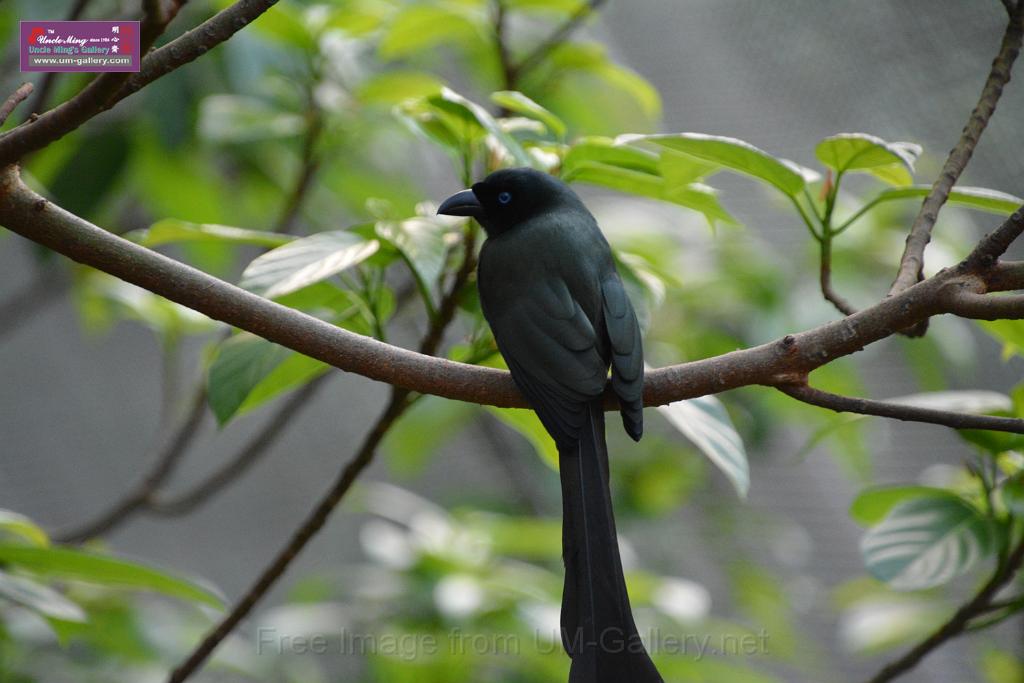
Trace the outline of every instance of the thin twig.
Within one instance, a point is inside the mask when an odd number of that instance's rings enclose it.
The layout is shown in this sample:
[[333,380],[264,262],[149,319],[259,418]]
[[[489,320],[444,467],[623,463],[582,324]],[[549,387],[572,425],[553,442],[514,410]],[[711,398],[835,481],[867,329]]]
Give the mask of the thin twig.
[[[146,511],[164,515],[183,514],[193,509],[243,474],[274,444],[297,413],[306,406],[326,379],[326,375],[311,381],[284,402],[255,437],[226,464],[187,491],[172,497],[162,498],[158,495],[160,487],[165,483],[192,442],[205,414],[206,392],[202,383],[196,388],[196,401],[188,414],[175,431],[168,448],[155,460],[152,470],[129,494],[97,518],[62,536],[66,542],[81,542],[108,532],[132,518],[135,514]],[[294,226],[294,219],[302,205],[316,169],[315,146],[321,130],[319,119],[311,122],[303,147],[302,168],[275,224],[275,232],[288,233]],[[227,329],[219,341],[224,341],[231,333]]]
[[24,82],[0,105],[0,126],[2,126],[15,108],[33,92],[34,86],[28,82]]
[[0,341],[16,329],[57,301],[69,286],[67,277],[51,268],[41,268],[33,279],[24,289],[12,295],[0,305]]
[[171,439],[155,459],[153,468],[117,503],[96,518],[76,527],[54,535],[55,540],[65,543],[80,543],[103,534],[117,526],[146,506],[152,494],[172,475],[202,426],[206,414],[206,396],[205,387],[201,386],[194,396],[186,417]]
[[308,404],[334,373],[325,373],[307,383],[288,398],[253,438],[242,447],[235,456],[200,482],[186,491],[176,494],[159,495],[155,491],[148,500],[144,511],[166,516],[174,516],[188,513],[207,501],[231,483],[237,480],[271,448],[299,412]]
[[314,95],[311,91],[308,96],[307,125],[300,156],[300,168],[274,227],[275,232],[286,234],[291,233],[303,203],[320,165],[320,160],[316,153],[316,148],[323,130],[323,120],[315,101]]
[[171,674],[167,683],[182,683],[198,670],[216,648],[250,612],[255,605],[277,581],[312,538],[325,524],[331,513],[342,499],[358,476],[371,462],[378,446],[392,424],[405,409],[410,391],[393,386],[388,404],[365,438],[355,456],[343,469],[334,483],[294,533],[289,541],[234,607]]
[[503,87],[507,90],[516,90],[516,76],[508,44],[506,13],[503,0],[494,0],[494,16],[495,42],[502,74]]
[[905,290],[923,278],[924,251],[931,238],[931,232],[941,208],[945,203],[951,190],[966,167],[981,136],[990,121],[1005,86],[1009,82],[1013,65],[1020,51],[1024,26],[1024,12],[1013,10],[1010,15],[998,54],[994,60],[977,104],[972,112],[959,140],[948,156],[942,170],[922,204],[908,235],[896,278],[889,291],[890,296]]
[[1016,574],[1024,561],[1024,540],[1021,540],[1015,549],[997,569],[992,576],[972,599],[958,609],[952,617],[929,636],[902,656],[881,669],[868,683],[887,683],[916,667],[923,658],[949,640],[958,636],[968,630],[971,620],[986,612],[994,597]]
[[[46,72],[39,86],[28,105],[26,114],[22,121],[23,122],[45,107],[50,93],[56,82],[61,72]],[[66,21],[74,21],[80,19],[91,0],[76,0],[66,16]]]
[[819,240],[820,254],[820,264],[819,279],[821,291],[824,298],[835,306],[843,315],[851,315],[857,312],[856,308],[851,304],[834,289],[831,278],[832,250],[832,235],[828,232]]
[[791,383],[782,383],[775,386],[778,390],[802,402],[838,412],[846,412],[883,417],[905,421],[919,422],[940,425],[956,429],[981,429],[1024,434],[1024,419],[972,414],[926,408],[903,403],[889,402],[844,396],[816,389],[806,384]]
[[527,73],[540,63],[603,4],[605,0],[590,0],[582,5],[562,24],[517,63],[510,66],[508,81],[515,84]]
[[[391,427],[404,413],[415,398],[409,389],[393,385],[386,407],[365,438],[353,459],[344,467],[333,484],[294,533],[289,541],[234,607],[172,673],[167,683],[182,683],[198,670],[217,647],[251,611],[256,604],[277,581],[314,536],[323,526],[361,472],[372,462],[378,446]],[[453,319],[456,311],[458,298],[471,273],[474,260],[475,227],[468,227],[463,243],[464,249],[463,261],[443,299],[437,315],[432,321],[419,347],[420,353],[433,356],[438,350],[445,331]]]

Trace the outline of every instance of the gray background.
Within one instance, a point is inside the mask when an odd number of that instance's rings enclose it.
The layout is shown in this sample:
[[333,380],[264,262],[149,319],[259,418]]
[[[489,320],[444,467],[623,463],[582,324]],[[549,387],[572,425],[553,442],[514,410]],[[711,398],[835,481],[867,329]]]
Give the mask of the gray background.
[[[930,178],[955,140],[979,92],[1004,26],[1004,12],[998,0],[859,0],[853,1],[620,0],[611,2],[594,30],[630,66],[649,78],[663,95],[665,131],[686,130],[737,136],[781,156],[812,164],[814,141],[835,132],[864,130],[888,139],[915,140],[927,149],[918,178]],[[120,324],[110,336],[91,338],[80,330],[72,304],[62,299],[0,342],[0,507],[21,511],[53,529],[72,524],[103,508],[140,475],[159,441],[159,349],[150,333],[136,325]],[[278,548],[339,468],[382,402],[385,390],[363,378],[337,375],[255,471],[190,517],[167,519],[140,518],[109,537],[113,548],[206,576],[234,597]],[[863,572],[857,549],[860,531],[845,514],[856,488],[831,459],[818,452],[798,468],[791,458],[802,439],[796,433],[775,439],[768,450],[753,455],[752,491],[746,506],[792,525],[805,559],[787,570],[796,594],[819,599],[801,626],[833,643],[835,625],[818,592]],[[715,610],[729,611],[717,569],[744,536],[719,541],[689,505],[672,542],[650,537],[643,526],[624,530],[650,569],[705,581],[715,593]],[[422,478],[401,484],[439,502],[472,495],[512,496],[506,475],[485,452],[495,446],[476,427],[445,449]],[[1012,82],[964,180],[968,183],[1024,194],[1024,86]],[[876,440],[878,477],[883,481],[913,481],[929,464],[960,464],[968,451],[954,435],[938,427],[890,424]],[[725,203],[754,233],[781,251],[806,247],[806,230],[742,181],[726,182]],[[344,510],[338,512],[283,581],[362,558],[356,540],[360,517]],[[176,483],[185,484],[227,457],[261,422],[266,411],[243,419],[223,434],[208,424]],[[915,389],[892,343],[865,352],[871,362],[867,383],[874,396],[898,395]],[[0,240],[0,289],[6,296],[31,280],[30,248],[9,234]],[[1020,376],[1020,364],[1001,365],[995,345],[980,340],[978,377],[962,377],[961,386],[1009,389]],[[962,642],[929,658],[907,681],[957,681],[969,678],[963,655],[974,650]],[[543,479],[542,502],[551,515],[558,512],[555,478],[535,466],[524,445],[493,424],[526,471]],[[838,679],[854,679],[874,670],[877,661],[834,654],[831,664]],[[709,502],[732,494],[716,474],[705,497]],[[389,477],[379,462],[365,476],[369,481]],[[977,231],[993,226],[991,219],[979,218]],[[437,181],[438,197],[450,186],[447,180]],[[1004,632],[1019,639],[1018,625]],[[820,307],[821,322],[833,314]]]

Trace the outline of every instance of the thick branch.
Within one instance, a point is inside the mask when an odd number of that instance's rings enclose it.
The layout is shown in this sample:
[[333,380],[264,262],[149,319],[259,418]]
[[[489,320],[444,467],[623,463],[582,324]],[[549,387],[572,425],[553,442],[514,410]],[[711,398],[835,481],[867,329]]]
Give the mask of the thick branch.
[[1005,86],[1010,80],[1012,67],[1020,51],[1024,26],[1024,14],[1018,10],[1011,12],[998,54],[995,58],[979,99],[955,147],[951,150],[942,170],[922,204],[909,233],[896,278],[890,289],[890,295],[896,294],[908,288],[923,278],[924,253],[940,210],[947,200],[951,190],[970,160],[974,150],[993,114]]
[[981,429],[1024,434],[1024,419],[972,414],[926,408],[903,403],[889,402],[843,396],[816,389],[806,384],[780,384],[776,387],[784,393],[802,402],[838,412],[845,412],[884,417],[905,421],[921,422],[940,425],[957,429]]
[[901,657],[884,667],[868,683],[887,683],[917,666],[923,658],[949,640],[958,636],[965,632],[974,618],[987,612],[995,596],[1016,574],[1024,562],[1024,540],[1021,540],[1015,549],[971,600],[960,608],[950,619],[924,640]]
[[[36,151],[58,140],[94,117],[158,78],[195,59],[226,40],[276,3],[278,0],[239,0],[235,4],[220,12],[196,28],[147,55],[142,61],[141,70],[136,73],[106,73],[99,76],[74,97],[31,121],[24,123],[0,137],[0,166],[14,163],[30,152]],[[148,29],[144,26],[143,44],[146,49],[164,27]]]
[[[522,407],[526,405],[507,372],[432,358],[358,335],[297,311],[267,300],[107,232],[45,200],[24,185],[12,167],[0,177],[0,225],[67,256],[205,314],[346,371],[422,393],[434,394],[447,398],[502,407]],[[754,384],[774,385],[788,381],[798,381],[810,371],[929,317],[946,311],[949,288],[964,280],[975,280],[994,265],[987,260],[1024,228],[1023,208],[979,244],[968,260],[929,279],[846,318],[766,344],[710,358],[651,371],[646,376],[644,400],[650,406]],[[614,407],[614,399],[609,396],[608,407]]]

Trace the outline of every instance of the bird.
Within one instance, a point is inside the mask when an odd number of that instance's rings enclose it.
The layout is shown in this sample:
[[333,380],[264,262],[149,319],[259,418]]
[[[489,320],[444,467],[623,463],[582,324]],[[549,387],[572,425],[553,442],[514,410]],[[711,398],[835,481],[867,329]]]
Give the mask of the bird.
[[565,571],[560,619],[562,644],[571,661],[568,683],[658,683],[663,681],[641,640],[631,610],[618,546],[609,481],[609,463],[605,436],[604,395],[608,383],[618,400],[624,430],[638,442],[643,432],[642,394],[644,368],[641,329],[608,244],[593,215],[570,187],[553,175],[529,168],[501,169],[445,200],[437,209],[440,215],[473,217],[487,234],[478,258],[477,283],[482,311],[515,383],[557,446],[563,507],[562,554]]

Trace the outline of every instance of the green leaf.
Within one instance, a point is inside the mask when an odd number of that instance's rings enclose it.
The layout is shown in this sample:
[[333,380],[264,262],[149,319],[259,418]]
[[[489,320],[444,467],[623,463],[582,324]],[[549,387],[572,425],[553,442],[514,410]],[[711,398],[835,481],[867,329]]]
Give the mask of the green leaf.
[[492,101],[510,111],[523,115],[541,122],[552,133],[560,139],[564,137],[567,131],[565,123],[557,116],[519,91],[498,91],[491,94]]
[[1003,356],[1005,360],[1014,355],[1024,355],[1024,320],[997,320],[995,321],[975,321],[988,334],[1003,343]]
[[556,13],[564,15],[571,15],[585,5],[588,0],[502,0],[506,9],[524,12],[552,13]]
[[1019,518],[1024,518],[1024,470],[1007,479],[1002,486],[1002,498],[1003,502],[1012,515]]
[[26,516],[9,510],[0,509],[0,538],[7,535],[15,536],[33,545],[44,547],[49,545],[49,539],[47,533]]
[[566,176],[567,182],[585,182],[600,185],[631,194],[653,198],[677,204],[702,213],[712,227],[718,221],[730,224],[738,223],[720,204],[714,191],[708,187],[697,183],[681,187],[668,187],[662,178],[643,172],[595,162],[581,162],[576,164],[572,173]]
[[495,139],[508,153],[518,166],[534,166],[533,159],[512,136],[505,132],[499,124],[484,107],[447,88],[443,88],[441,94],[428,98],[427,102],[435,108],[474,122]]
[[557,519],[530,517],[515,517],[476,511],[468,519],[472,528],[479,529],[487,540],[494,554],[542,561],[559,558],[562,550],[561,543],[562,539],[561,522]]
[[[950,193],[948,203],[962,206],[1001,215],[1010,215],[1024,204],[1024,199],[1007,193],[984,188],[963,186],[954,188]],[[899,187],[886,189],[873,201],[877,203],[908,198],[925,198],[929,193],[932,187],[923,185],[915,185],[907,187]]]
[[441,45],[466,44],[468,40],[480,39],[482,34],[479,26],[470,19],[466,12],[456,7],[448,7],[424,4],[410,4],[397,13],[392,21],[384,30],[378,48],[381,58],[387,61],[398,59]]
[[270,251],[251,262],[242,274],[240,286],[269,298],[281,296],[326,279],[360,263],[375,253],[380,246],[377,240],[367,239],[353,232],[344,230],[318,233],[302,239],[298,239]]
[[198,131],[200,136],[210,141],[228,143],[241,143],[297,136],[305,130],[306,120],[299,114],[279,110],[269,103],[258,98],[239,95],[218,94],[209,96],[202,100],[199,107]]
[[921,147],[913,143],[903,142],[890,143],[871,135],[860,133],[843,133],[825,138],[816,146],[816,155],[822,163],[840,173],[850,171],[865,171],[873,174],[880,179],[893,185],[910,185],[913,181],[914,164],[921,151]]
[[724,406],[715,396],[708,395],[692,399],[678,401],[658,408],[659,412],[715,465],[727,477],[741,497],[746,497],[749,487],[749,466],[743,443]]
[[428,73],[412,71],[392,71],[375,75],[360,84],[357,90],[357,98],[365,104],[395,104],[411,99],[419,99],[439,94],[444,85],[436,76]]
[[804,176],[796,165],[775,157],[748,143],[734,138],[694,133],[668,134],[632,136],[619,138],[631,141],[649,141],[767,182],[791,197],[802,191],[806,183]]
[[967,572],[991,551],[993,534],[990,522],[973,506],[951,494],[938,494],[933,496],[912,498],[896,505],[882,522],[868,531],[862,539],[860,546],[863,559],[870,573],[896,590],[921,590],[941,585]]
[[553,469],[558,470],[558,454],[556,446],[553,440],[548,434],[534,411],[526,409],[500,409],[489,406],[484,407],[501,421],[523,435],[533,447],[540,458]]
[[393,246],[401,255],[415,277],[422,293],[429,298],[444,268],[447,254],[445,235],[449,228],[445,223],[435,219],[418,217],[402,221],[381,221],[375,225],[376,235]]
[[209,369],[207,387],[208,401],[220,425],[226,424],[239,410],[254,389],[293,352],[285,348],[250,333],[240,333],[222,343]]
[[562,172],[564,177],[570,178],[581,168],[596,162],[606,165],[615,166],[656,176],[660,175],[659,158],[656,154],[629,145],[617,144],[612,138],[593,136],[582,138],[571,146],[563,159]]
[[271,369],[252,387],[235,413],[238,417],[249,412],[281,394],[304,385],[328,371],[332,367],[323,362],[292,351],[286,358]]
[[660,156],[658,169],[669,188],[683,186],[702,180],[721,168],[719,165],[682,153],[666,148]]
[[390,465],[400,475],[413,476],[418,474],[433,455],[446,443],[453,438],[477,415],[471,404],[443,399],[428,395],[416,401],[412,408],[388,432],[383,444]]
[[292,5],[280,3],[273,6],[255,20],[252,24],[254,31],[286,46],[297,47],[306,52],[314,53],[317,47],[315,37],[304,20],[300,10]]
[[87,618],[82,608],[53,589],[24,576],[15,576],[0,569],[0,598],[5,598],[30,609],[43,616],[71,622],[85,622]]
[[932,496],[948,495],[947,491],[932,487],[912,485],[885,485],[868,488],[863,491],[854,499],[850,509],[850,515],[853,520],[862,526],[871,527],[881,522],[898,503],[914,498]]
[[45,577],[63,580],[80,581],[107,586],[147,590],[220,608],[224,606],[222,599],[208,588],[192,581],[173,576],[163,571],[135,562],[106,555],[64,547],[51,547],[43,548],[6,544],[0,546],[0,562]]
[[186,242],[211,242],[260,246],[272,248],[281,246],[295,240],[293,236],[275,233],[214,224],[200,224],[169,218],[157,222],[147,229],[138,230],[127,233],[125,237],[143,246],[151,248],[168,244]]

